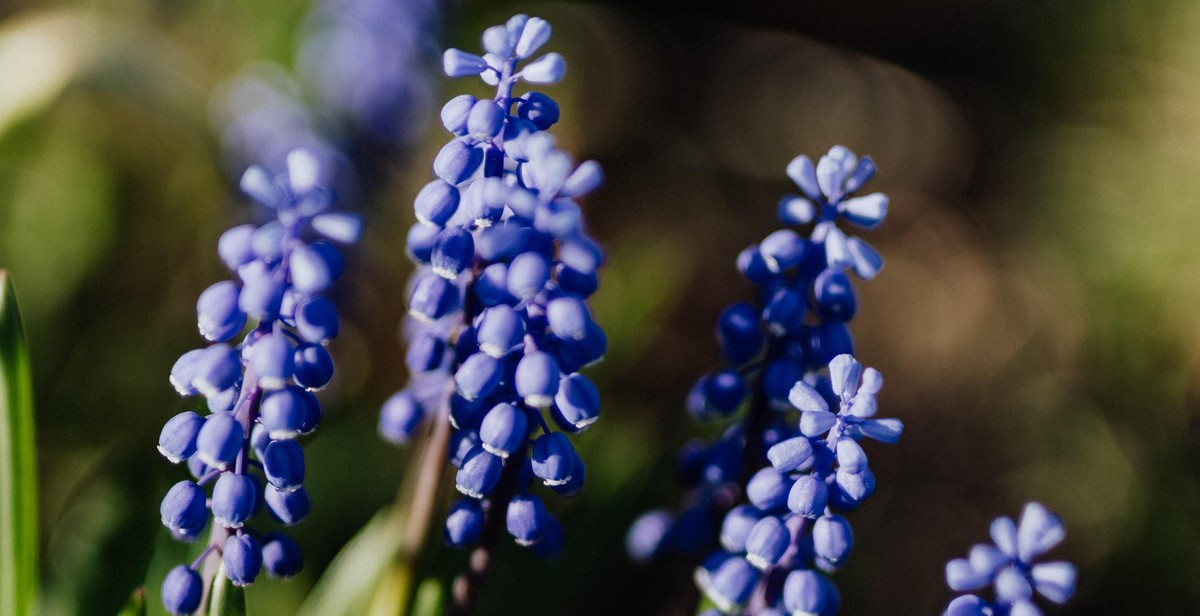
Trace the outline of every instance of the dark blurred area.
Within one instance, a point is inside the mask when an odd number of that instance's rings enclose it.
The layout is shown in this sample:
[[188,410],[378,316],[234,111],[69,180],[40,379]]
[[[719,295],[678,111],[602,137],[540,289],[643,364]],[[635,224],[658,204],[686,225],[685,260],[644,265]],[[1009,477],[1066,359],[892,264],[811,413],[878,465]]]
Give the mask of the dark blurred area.
[[[610,253],[593,309],[609,335],[609,356],[591,372],[602,393],[603,419],[578,440],[590,483],[580,498],[550,503],[565,524],[569,543],[562,559],[548,566],[515,545],[503,548],[484,594],[485,614],[674,614],[692,573],[681,564],[648,571],[628,562],[622,545],[629,522],[646,509],[678,505],[674,455],[686,439],[720,431],[689,419],[682,401],[695,379],[719,363],[713,323],[721,308],[752,293],[733,265],[738,251],[776,229],[775,202],[792,187],[783,168],[798,153],[817,157],[837,142],[874,159],[881,171],[871,186],[891,196],[891,216],[867,238],[888,260],[879,278],[857,286],[862,308],[854,324],[859,358],[886,375],[880,413],[906,422],[905,436],[896,446],[868,448],[880,489],[853,518],[856,552],[837,577],[846,614],[934,614],[947,603],[943,563],[986,539],[989,520],[1037,499],[1063,515],[1069,535],[1054,555],[1080,565],[1080,590],[1063,614],[1200,614],[1200,252],[1194,237],[1200,228],[1200,5],[1182,0],[987,1],[457,2],[443,5],[413,57],[400,132],[391,146],[325,116],[294,124],[333,137],[336,164],[360,170],[345,192],[367,219],[367,233],[338,288],[345,333],[331,346],[338,374],[324,393],[328,420],[306,445],[314,513],[296,532],[308,563],[296,580],[255,584],[248,593],[253,613],[292,614],[336,552],[375,512],[392,502],[411,456],[374,436],[378,407],[405,379],[398,328],[410,266],[402,250],[413,198],[445,136],[436,116],[442,100],[482,86],[439,77],[436,51],[451,45],[476,51],[479,31],[520,11],[544,17],[555,26],[549,47],[568,58],[568,78],[547,90],[563,107],[558,140],[580,160],[595,158],[606,168],[607,186],[583,205],[590,227]],[[185,471],[166,463],[153,449],[162,422],[190,404],[175,397],[166,376],[177,355],[199,345],[193,306],[198,292],[226,275],[214,251],[220,232],[253,216],[234,186],[238,172],[215,98],[250,62],[298,76],[275,90],[308,101],[324,100],[305,80],[302,42],[315,26],[307,5],[289,2],[98,0],[94,2],[0,3],[0,265],[13,272],[34,357],[43,510],[45,615],[114,613],[133,588],[184,558],[158,521],[158,499]],[[449,575],[466,557],[446,549],[437,566]]]

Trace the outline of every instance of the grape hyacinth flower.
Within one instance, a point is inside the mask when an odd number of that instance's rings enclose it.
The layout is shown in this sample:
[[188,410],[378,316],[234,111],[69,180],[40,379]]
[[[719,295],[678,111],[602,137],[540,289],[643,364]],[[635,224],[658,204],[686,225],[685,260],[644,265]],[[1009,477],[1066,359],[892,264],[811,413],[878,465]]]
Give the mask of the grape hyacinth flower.
[[687,411],[699,419],[723,419],[745,412],[714,443],[690,442],[680,454],[680,474],[690,491],[683,512],[676,516],[661,510],[649,512],[633,525],[628,541],[631,553],[644,561],[669,551],[709,555],[696,570],[696,583],[721,613],[799,613],[828,615],[838,613],[841,598],[828,575],[845,563],[853,544],[853,532],[844,514],[857,509],[875,490],[875,478],[860,442],[866,439],[895,444],[904,429],[900,420],[876,418],[876,396],[883,384],[880,373],[857,362],[848,323],[858,310],[850,272],[865,280],[878,274],[883,261],[864,241],[846,236],[840,222],[871,230],[883,222],[889,200],[882,194],[856,195],[876,171],[873,162],[836,145],[814,165],[806,155],[795,158],[786,169],[804,196],[787,196],[778,204],[779,221],[789,225],[815,224],[807,239],[789,228],[775,231],[737,256],[737,267],[759,290],[757,301],[734,303],[718,316],[717,333],[725,365],[698,380],[686,400]]
[[418,192],[413,205],[417,221],[407,235],[407,253],[419,266],[412,280],[407,329],[410,384],[383,404],[379,429],[384,438],[400,445],[414,438],[428,419],[435,423],[434,438],[448,439],[450,461],[457,469],[455,484],[461,496],[445,522],[444,539],[451,546],[465,548],[479,542],[485,550],[505,526],[516,541],[543,556],[552,556],[562,549],[562,529],[533,490],[536,483],[567,497],[578,493],[584,482],[584,465],[567,436],[587,429],[599,416],[598,390],[579,370],[602,359],[607,337],[591,316],[586,300],[596,289],[604,252],[587,234],[578,200],[599,186],[604,178],[596,161],[576,164],[547,131],[559,119],[559,107],[552,98],[535,90],[514,96],[516,84],[552,84],[562,78],[566,64],[557,52],[534,57],[550,36],[551,26],[543,19],[519,15],[484,32],[482,56],[455,49],[445,51],[443,66],[448,77],[477,76],[497,89],[493,99],[456,95],[441,110],[442,123],[453,136],[432,162],[436,177]]
[[972,547],[968,557],[951,560],[946,566],[947,585],[956,592],[974,591],[993,585],[995,598],[990,602],[975,594],[965,594],[954,599],[945,610],[945,616],[1040,616],[1043,612],[1034,602],[1035,593],[1056,604],[1065,604],[1074,593],[1076,585],[1076,567],[1070,563],[1061,561],[1034,563],[1038,558],[1058,545],[1065,536],[1065,529],[1061,520],[1040,503],[1032,502],[1026,505],[1018,524],[1008,517],[997,518],[991,525],[990,534],[994,544],[979,544]]
[[[345,266],[338,244],[354,244],[361,234],[361,220],[355,215],[331,210],[332,196],[323,186],[320,166],[309,152],[298,150],[288,155],[288,172],[274,177],[260,167],[250,167],[241,180],[242,191],[274,212],[274,220],[261,225],[239,225],[225,232],[218,241],[218,255],[238,278],[216,283],[202,293],[197,303],[198,327],[211,345],[185,353],[171,370],[170,381],[181,396],[205,398],[208,415],[186,410],[165,423],[158,449],[173,464],[185,461],[194,478],[177,483],[161,502],[162,521],[178,539],[194,542],[213,519],[207,548],[192,565],[174,568],[163,582],[163,604],[172,614],[188,614],[200,607],[202,583],[197,568],[214,552],[223,560],[225,573],[236,586],[252,583],[265,563],[268,575],[288,577],[301,568],[299,548],[283,532],[262,536],[250,526],[262,508],[283,526],[291,526],[307,516],[311,504],[304,486],[304,457],[296,438],[313,432],[321,418],[320,405],[312,392],[323,389],[333,376],[333,364],[325,345],[338,334],[338,313],[326,294]],[[213,483],[211,498],[206,496],[205,485]]]

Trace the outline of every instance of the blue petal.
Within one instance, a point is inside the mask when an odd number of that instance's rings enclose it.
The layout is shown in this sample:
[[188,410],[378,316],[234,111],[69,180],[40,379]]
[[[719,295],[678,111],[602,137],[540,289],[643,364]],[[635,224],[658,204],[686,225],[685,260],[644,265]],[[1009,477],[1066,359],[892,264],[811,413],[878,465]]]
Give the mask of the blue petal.
[[818,437],[825,433],[837,423],[837,416],[830,412],[826,411],[802,411],[800,422],[800,428],[803,435],[810,437]]
[[903,424],[899,419],[873,419],[862,422],[858,424],[859,431],[865,436],[883,443],[892,444],[898,441],[903,431]]
[[813,163],[807,155],[800,155],[789,162],[786,170],[787,174],[810,200],[817,202],[823,201]]
[[862,367],[850,354],[839,354],[829,364],[830,378],[834,393],[845,400],[854,396],[857,390]]
[[1061,542],[1065,535],[1065,529],[1060,518],[1049,511],[1046,507],[1039,503],[1032,502],[1025,505],[1017,531],[1017,549],[1019,558],[1022,562],[1031,563],[1033,559],[1049,550]]
[[551,52],[527,64],[518,74],[523,80],[532,83],[547,84],[559,82],[565,74],[566,68],[565,60],[560,54]]
[[1030,572],[1036,591],[1054,603],[1063,604],[1073,595],[1076,587],[1077,572],[1075,566],[1069,563],[1059,561],[1035,565]]
[[874,228],[881,224],[886,216],[889,202],[888,198],[882,193],[874,193],[866,196],[849,199],[839,205],[839,209],[848,221],[868,229]]
[[828,404],[822,395],[813,387],[802,381],[798,381],[791,389],[788,395],[789,402],[796,408],[802,411],[807,411],[823,413],[829,414],[829,408]]

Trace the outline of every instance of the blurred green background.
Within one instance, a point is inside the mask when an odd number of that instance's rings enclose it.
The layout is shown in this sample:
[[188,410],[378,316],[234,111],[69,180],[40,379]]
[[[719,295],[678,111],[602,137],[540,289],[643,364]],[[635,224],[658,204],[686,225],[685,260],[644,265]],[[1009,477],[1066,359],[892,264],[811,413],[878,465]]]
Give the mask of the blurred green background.
[[[854,518],[856,553],[837,578],[848,614],[934,614],[946,603],[942,564],[985,538],[989,520],[1038,499],[1065,516],[1069,538],[1055,554],[1080,564],[1082,585],[1065,614],[1200,614],[1200,207],[1200,4],[1183,0],[1036,2],[1032,0],[495,2],[447,2],[428,41],[432,98],[413,101],[411,149],[359,148],[355,156],[369,171],[354,202],[369,224],[337,293],[347,323],[332,349],[339,373],[326,393],[327,421],[306,445],[314,513],[294,534],[306,553],[306,571],[291,582],[263,581],[247,592],[254,614],[292,614],[345,540],[394,497],[410,457],[375,437],[377,408],[405,379],[398,328],[409,264],[402,251],[412,195],[431,175],[429,164],[445,136],[435,118],[441,100],[477,86],[436,77],[437,50],[452,45],[475,50],[480,30],[519,11],[549,18],[570,68],[566,82],[547,89],[563,106],[557,132],[568,151],[603,162],[609,183],[584,205],[592,230],[611,252],[594,309],[611,337],[608,358],[590,373],[603,391],[603,420],[576,441],[588,466],[588,487],[579,499],[550,503],[567,527],[567,554],[551,566],[507,544],[485,590],[483,614],[682,614],[677,599],[691,578],[684,568],[640,569],[624,559],[624,529],[644,509],[679,503],[672,462],[685,439],[715,430],[688,420],[681,402],[695,378],[718,364],[713,322],[723,305],[749,296],[732,263],[738,251],[775,228],[774,203],[792,188],[782,171],[794,154],[820,155],[836,142],[873,157],[881,170],[872,186],[891,195],[890,220],[868,238],[889,260],[880,278],[858,286],[862,308],[854,325],[861,359],[886,374],[881,411],[908,425],[899,445],[869,449],[880,490]],[[237,173],[213,126],[215,92],[251,61],[294,69],[309,6],[291,1],[98,0],[93,2],[0,2],[0,260],[17,286],[33,355],[40,450],[45,614],[111,614],[135,587],[185,558],[158,522],[159,498],[184,473],[153,451],[163,421],[184,408],[165,378],[176,356],[199,344],[193,309],[197,293],[226,275],[214,252],[219,233],[252,215],[230,181]],[[443,549],[437,566],[447,573],[463,565],[464,555]]]

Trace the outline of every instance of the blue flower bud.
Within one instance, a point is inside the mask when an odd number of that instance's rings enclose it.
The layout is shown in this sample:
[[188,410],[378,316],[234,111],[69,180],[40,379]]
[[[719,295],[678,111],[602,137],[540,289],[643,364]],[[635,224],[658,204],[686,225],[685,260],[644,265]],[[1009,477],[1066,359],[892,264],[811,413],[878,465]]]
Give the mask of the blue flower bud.
[[770,234],[759,243],[759,251],[768,270],[773,273],[779,273],[787,270],[803,262],[808,243],[793,231],[786,229],[781,229]]
[[406,253],[410,259],[419,264],[426,265],[430,264],[434,242],[441,231],[441,227],[419,222],[411,226],[406,236]]
[[499,134],[503,125],[506,115],[503,109],[492,100],[476,100],[470,111],[467,125],[469,134],[473,137],[480,140],[490,140]]
[[603,330],[594,322],[590,322],[585,335],[582,339],[565,339],[560,341],[557,351],[560,368],[565,372],[574,372],[581,368],[594,364],[603,358],[607,348],[607,337]]
[[244,284],[240,292],[238,300],[239,308],[249,316],[261,321],[271,320],[277,316],[281,307],[285,286],[284,282],[273,275],[270,271],[252,268],[256,262],[246,266],[239,272]]
[[659,554],[664,540],[674,521],[671,514],[663,510],[652,510],[641,515],[630,527],[625,538],[625,546],[627,554],[635,561],[641,563],[647,562]]
[[255,506],[256,489],[252,480],[247,476],[225,471],[219,476],[214,486],[211,507],[214,519],[219,524],[227,528],[239,528],[252,516]]
[[489,494],[499,480],[502,471],[503,463],[502,459],[479,446],[475,446],[463,458],[462,463],[456,476],[456,488],[465,495],[475,499],[480,499]]
[[734,364],[742,364],[752,359],[759,354],[764,340],[759,323],[759,313],[752,304],[741,302],[729,306],[723,311],[718,320],[717,337],[727,360]]
[[461,302],[460,290],[444,278],[435,274],[427,274],[419,279],[414,286],[409,305],[409,314],[422,321],[432,322],[459,309]]
[[467,94],[462,94],[451,99],[441,108],[440,117],[444,127],[453,134],[460,136],[466,135],[468,130],[467,123],[469,114],[476,101],[474,96]]
[[[278,262],[283,254],[283,241],[286,231],[282,224],[278,220],[267,223],[256,229],[251,236],[251,247],[257,259],[265,265],[272,265]],[[264,269],[259,271],[268,271]]]
[[473,287],[474,293],[484,307],[491,307],[503,304],[517,304],[517,299],[508,292],[506,283],[508,267],[507,263],[494,263],[484,268],[477,278]]
[[510,306],[501,304],[484,310],[481,317],[477,331],[477,342],[481,351],[489,356],[500,358],[515,350],[521,345],[525,335],[525,322],[517,312]]
[[461,549],[476,543],[482,535],[485,518],[484,512],[479,500],[459,498],[453,505],[447,517],[443,533],[444,541],[448,546]]
[[736,372],[728,370],[702,377],[693,388],[688,397],[687,402],[689,411],[695,416],[701,418],[707,418],[715,416],[727,416],[733,413],[743,401],[747,392],[747,388],[744,379]]
[[268,575],[273,578],[289,578],[300,572],[303,566],[303,560],[300,548],[290,537],[283,533],[276,532],[265,535],[261,550],[263,565]]
[[762,318],[769,332],[775,337],[783,337],[796,332],[802,327],[806,308],[804,299],[796,292],[786,289],[779,289],[771,297],[764,308]]
[[304,340],[314,343],[321,344],[333,339],[338,335],[340,327],[337,309],[327,298],[317,297],[302,302],[297,306],[295,317],[297,331]]
[[251,448],[257,458],[261,460],[265,454],[265,449],[272,441],[266,428],[260,423],[255,423],[252,428],[250,440]]
[[526,20],[515,45],[515,54],[517,59],[524,59],[529,57],[539,49],[544,43],[548,41],[551,34],[551,27],[544,19],[533,17]]
[[309,246],[301,244],[292,249],[289,259],[289,271],[294,287],[300,292],[310,295],[321,293],[328,289],[334,279],[334,272],[330,264],[321,253]]
[[185,616],[194,612],[199,608],[203,591],[203,583],[198,572],[184,565],[178,565],[171,570],[164,579],[161,594],[164,607],[168,612],[176,616]]
[[546,84],[555,83],[561,80],[565,74],[566,68],[565,60],[559,53],[551,52],[525,65],[517,75],[528,83]]
[[577,452],[572,449],[571,454],[572,459],[569,463],[571,466],[570,477],[565,483],[558,485],[550,485],[550,488],[559,495],[566,498],[572,498],[578,495],[582,490],[586,481],[586,467],[582,459]]
[[406,352],[405,363],[411,373],[423,373],[440,369],[446,358],[447,343],[441,337],[428,332],[421,332],[410,341]]
[[475,252],[475,246],[474,239],[471,233],[460,227],[452,227],[442,231],[435,242],[431,256],[431,261],[434,273],[451,281],[471,266]]
[[817,209],[815,204],[808,199],[794,195],[787,195],[780,200],[777,207],[777,214],[781,223],[792,225],[804,225],[812,222],[815,217]]
[[543,407],[551,404],[558,390],[561,374],[557,361],[548,353],[537,351],[523,356],[517,365],[515,377],[515,386],[518,393],[530,407]]
[[293,440],[277,440],[271,442],[265,449],[262,459],[264,473],[269,483],[278,490],[285,491],[292,491],[297,489],[302,485],[305,474],[305,463],[302,448]]
[[451,395],[449,419],[452,426],[457,429],[477,430],[486,412],[491,407],[482,399],[468,400],[457,395]]
[[479,167],[483,160],[482,151],[460,138],[450,141],[439,152],[433,163],[433,168],[437,176],[448,183],[455,185],[460,184],[471,176]]
[[506,458],[521,447],[527,437],[529,430],[529,421],[525,411],[507,403],[496,404],[485,416],[479,430],[483,448],[501,458]]
[[207,349],[196,349],[187,352],[180,356],[173,365],[169,379],[172,385],[181,396],[195,395],[199,393],[193,385],[199,361]]
[[750,598],[761,577],[761,573],[742,557],[732,557],[722,563],[712,574],[705,592],[721,612],[732,612],[737,608],[744,605]]
[[276,440],[294,438],[302,432],[307,416],[307,402],[301,394],[301,390],[293,386],[286,386],[285,388],[269,392],[264,395],[260,405],[258,421],[267,428],[271,438]]
[[445,51],[443,55],[443,68],[446,75],[450,77],[458,77],[478,75],[489,67],[482,57],[452,48]]
[[802,475],[790,488],[787,501],[788,508],[794,513],[807,518],[814,519],[822,515],[828,503],[829,492],[825,482],[812,475]]
[[448,222],[457,210],[460,202],[460,194],[457,188],[440,179],[435,179],[424,186],[414,200],[414,209],[417,219],[426,225],[443,226]]
[[480,448],[480,440],[476,429],[457,429],[452,433],[449,448],[449,460],[452,466],[461,469],[464,461],[476,448]]
[[207,523],[208,515],[205,494],[202,488],[192,481],[185,480],[177,483],[168,492],[161,503],[160,510],[162,523],[168,528],[175,532],[196,534]]
[[561,380],[558,385],[558,393],[554,395],[554,419],[562,418],[559,424],[566,423],[564,429],[572,431],[586,430],[588,426],[594,424],[595,420],[600,418],[600,392],[588,377],[575,373]]
[[504,368],[500,361],[483,352],[471,354],[462,364],[456,372],[454,378],[459,394],[468,400],[472,400],[487,396],[495,390],[503,376]]
[[543,480],[545,484],[549,486],[564,485],[571,479],[575,464],[575,454],[574,449],[566,436],[558,432],[542,435],[533,441],[531,456],[532,468],[535,475]]
[[583,298],[589,297],[598,289],[598,274],[594,272],[582,272],[569,267],[563,264],[556,264],[554,272],[554,277],[562,291],[568,294]]
[[774,516],[767,516],[754,525],[748,534],[746,540],[747,560],[754,566],[764,570],[778,562],[783,556],[792,542],[791,532],[779,518]]
[[764,285],[772,281],[775,275],[768,267],[758,246],[754,245],[746,248],[738,255],[736,263],[739,271],[753,284]]
[[827,321],[813,328],[810,342],[815,361],[820,364],[828,364],[836,355],[847,354],[853,355],[854,349],[852,337],[848,328],[844,322],[836,321]]
[[210,346],[200,355],[195,360],[192,384],[195,389],[205,396],[214,396],[231,387],[235,384],[241,375],[241,363],[237,352],[228,345],[221,343]]
[[219,393],[208,396],[206,399],[207,406],[212,413],[225,413],[232,412],[235,406],[240,393],[240,388],[236,385]]
[[262,167],[256,165],[248,168],[240,179],[239,186],[244,193],[259,203],[268,207],[277,208],[285,198],[283,190],[275,180],[271,173]]
[[303,389],[297,388],[296,390],[300,397],[303,403],[303,418],[300,428],[300,435],[306,435],[310,434],[316,429],[322,418],[322,414],[319,401],[313,393]]
[[[362,218],[356,214],[345,212],[328,212],[315,215],[310,222],[313,230],[320,235],[328,239],[345,244],[352,244],[358,241],[361,237],[363,226]],[[332,277],[336,279],[338,275],[335,273]]]
[[839,212],[850,222],[865,228],[870,229],[877,227],[886,217],[888,205],[888,199],[883,193],[874,193],[869,195],[854,198],[843,201],[838,207]]
[[392,443],[402,445],[410,441],[420,426],[425,416],[424,409],[407,390],[402,390],[392,395],[383,405],[380,415],[379,431],[382,437]]
[[991,612],[987,609],[987,602],[975,595],[966,595],[955,598],[949,605],[942,616],[987,616]]
[[160,434],[158,445],[158,451],[172,463],[178,463],[191,457],[196,451],[196,441],[199,432],[205,420],[192,411],[186,411],[175,416],[166,422]]
[[814,614],[821,614],[825,612],[829,590],[831,584],[825,576],[815,570],[807,569],[801,569],[790,572],[784,584],[783,593],[784,606],[793,613]]
[[262,566],[263,560],[260,543],[248,534],[230,536],[225,542],[222,553],[227,578],[236,586],[245,586],[251,584],[257,576]]
[[294,369],[293,358],[293,348],[287,336],[281,332],[271,332],[254,341],[250,346],[250,367],[258,378],[259,385],[264,389],[278,389],[284,386],[293,373]]
[[511,57],[517,40],[509,36],[508,28],[504,25],[497,25],[486,29],[482,36],[482,41],[484,49],[490,54],[499,58],[505,59]]
[[254,260],[255,256],[251,244],[251,239],[256,227],[248,224],[234,227],[224,232],[218,240],[218,254],[225,265],[232,271],[236,272],[238,268]]
[[531,545],[541,540],[547,525],[547,520],[549,516],[541,499],[535,495],[527,494],[520,494],[512,498],[506,509],[506,520],[508,532],[514,537],[517,543],[526,546]]
[[199,431],[197,437],[197,455],[204,464],[219,470],[225,470],[231,467],[235,461],[241,449],[245,436],[242,425],[232,416],[227,414],[215,414],[208,417]]
[[825,269],[816,279],[813,285],[817,309],[822,320],[849,321],[856,315],[857,301],[851,282],[844,272],[833,269]]
[[544,528],[540,539],[530,547],[531,551],[540,558],[547,560],[557,558],[562,552],[565,546],[565,533],[560,523],[552,515],[546,514],[544,521]]
[[200,333],[207,339],[214,342],[227,341],[243,329],[246,322],[246,314],[238,307],[239,287],[232,281],[222,281],[211,286],[201,293],[197,302],[197,320]]
[[781,473],[787,473],[795,470],[812,457],[812,446],[808,438],[803,436],[796,436],[782,441],[769,448],[767,454],[768,459],[774,468]]
[[719,538],[721,546],[730,553],[741,553],[746,551],[746,542],[750,532],[763,517],[762,513],[756,508],[750,505],[741,505],[729,511],[725,516],[722,522]]
[[508,291],[516,297],[522,300],[531,299],[543,289],[550,278],[550,263],[543,255],[533,252],[525,252],[516,256],[509,265],[506,281]]
[[517,114],[521,119],[529,121],[539,130],[547,130],[559,120],[560,110],[556,102],[547,95],[537,92],[527,92],[517,102]]
[[782,509],[787,505],[789,494],[792,483],[787,477],[769,466],[758,471],[747,483],[746,494],[750,502],[763,511],[770,511]]
[[820,516],[814,524],[812,532],[814,553],[836,567],[843,563],[852,548],[852,532],[849,524],[844,517],[834,514]]
[[285,526],[291,526],[300,522],[307,516],[311,509],[311,501],[305,488],[301,487],[293,491],[281,491],[271,487],[266,487],[264,494],[268,510],[273,518]]
[[587,334],[588,326],[592,321],[586,305],[582,300],[577,297],[568,295],[553,299],[547,304],[546,311],[547,320],[551,330],[558,338],[565,339],[583,340]]
[[294,378],[297,384],[307,389],[316,390],[324,388],[329,382],[333,376],[334,366],[332,358],[324,346],[319,344],[307,343],[298,346],[293,355]]

